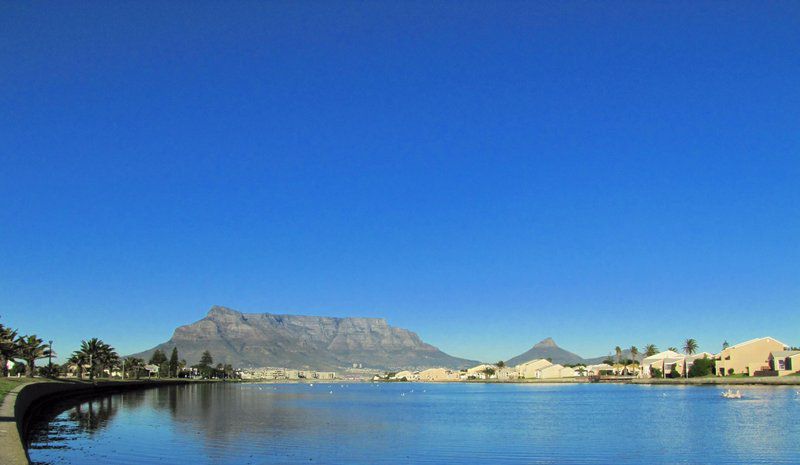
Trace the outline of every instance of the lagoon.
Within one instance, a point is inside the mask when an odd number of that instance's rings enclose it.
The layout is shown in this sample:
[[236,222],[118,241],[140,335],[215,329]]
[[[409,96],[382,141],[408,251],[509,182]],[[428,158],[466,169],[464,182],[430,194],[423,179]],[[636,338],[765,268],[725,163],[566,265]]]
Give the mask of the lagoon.
[[719,387],[600,384],[467,384],[383,383],[343,384],[215,384],[168,386],[116,394],[89,400],[67,400],[54,405],[32,421],[27,446],[32,462],[46,464],[153,464],[157,463],[218,464],[384,464],[407,463],[438,464],[716,464],[797,463],[800,452],[800,395],[790,387],[740,387],[744,400],[721,399]]

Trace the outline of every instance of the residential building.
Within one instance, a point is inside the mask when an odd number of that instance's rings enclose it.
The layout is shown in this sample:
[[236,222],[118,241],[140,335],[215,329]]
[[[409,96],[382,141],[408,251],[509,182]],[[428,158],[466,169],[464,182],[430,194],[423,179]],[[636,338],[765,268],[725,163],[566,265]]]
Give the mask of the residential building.
[[649,378],[653,377],[653,370],[657,369],[665,376],[672,371],[672,369],[678,365],[682,368],[684,355],[683,355],[671,350],[666,350],[653,355],[646,357],[642,360],[639,377],[644,378]]
[[769,357],[771,370],[777,372],[778,376],[784,376],[796,373],[800,373],[800,350],[789,350],[787,351],[777,351],[770,353]]
[[536,379],[545,379],[568,378],[576,377],[577,375],[576,371],[570,367],[565,367],[559,364],[554,364],[556,365],[551,365],[538,370],[537,369]]
[[518,374],[518,378],[529,379],[535,379],[537,371],[543,368],[553,365],[551,362],[545,359],[536,359],[517,365],[515,368]]
[[391,379],[400,381],[404,380],[409,381],[419,380],[419,373],[409,371],[401,371],[392,376]]
[[421,381],[458,381],[460,378],[460,372],[444,368],[431,368],[420,372],[419,371],[418,378]]
[[614,373],[614,369],[613,366],[603,363],[602,364],[590,365],[585,368],[586,372],[586,375],[591,376],[598,376],[602,374]]
[[734,374],[742,374],[753,376],[759,371],[771,371],[770,360],[770,354],[787,350],[788,346],[782,342],[770,337],[763,337],[743,342],[729,347],[721,351],[716,357],[716,371],[718,376],[726,376]]

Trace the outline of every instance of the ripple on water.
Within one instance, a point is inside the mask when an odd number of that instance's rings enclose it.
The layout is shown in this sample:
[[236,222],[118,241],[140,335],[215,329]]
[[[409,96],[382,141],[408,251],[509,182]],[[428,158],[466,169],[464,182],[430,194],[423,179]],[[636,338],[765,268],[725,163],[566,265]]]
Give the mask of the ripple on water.
[[90,401],[61,404],[33,423],[28,451],[33,462],[45,464],[146,464],[186,462],[192,464],[370,464],[409,463],[428,464],[454,463],[465,464],[679,464],[712,463],[718,464],[797,463],[800,403],[794,390],[775,387],[742,389],[746,399],[737,402],[720,398],[718,389],[698,387],[599,385],[553,385],[395,384],[313,385],[206,385],[174,386],[114,395]]

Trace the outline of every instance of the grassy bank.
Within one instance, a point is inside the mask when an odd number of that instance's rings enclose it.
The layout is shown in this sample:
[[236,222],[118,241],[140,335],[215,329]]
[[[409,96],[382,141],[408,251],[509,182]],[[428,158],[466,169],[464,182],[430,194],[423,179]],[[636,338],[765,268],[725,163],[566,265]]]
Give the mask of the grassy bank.
[[12,390],[20,385],[32,382],[37,382],[41,380],[40,378],[32,378],[22,377],[18,378],[12,377],[7,378],[5,377],[0,377],[0,405],[1,405],[7,394]]

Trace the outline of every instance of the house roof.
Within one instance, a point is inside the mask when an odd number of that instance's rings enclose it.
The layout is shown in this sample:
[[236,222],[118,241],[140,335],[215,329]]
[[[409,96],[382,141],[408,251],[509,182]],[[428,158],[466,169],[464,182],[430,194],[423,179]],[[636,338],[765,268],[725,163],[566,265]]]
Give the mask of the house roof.
[[800,351],[796,350],[790,350],[786,351],[777,351],[771,352],[771,355],[775,358],[782,358],[789,357],[800,354]]
[[657,360],[670,358],[670,359],[683,357],[682,355],[674,351],[666,350],[645,358],[644,357],[643,362],[648,361],[653,361]]
[[759,341],[768,339],[776,342],[779,343],[785,347],[788,347],[788,345],[771,337],[760,337],[762,338],[757,338],[742,342],[732,346],[728,347],[728,349],[740,348],[740,347],[748,345]]

